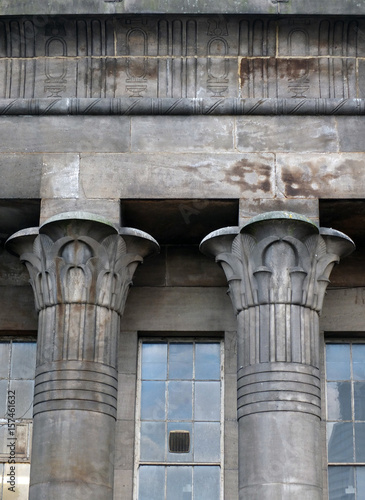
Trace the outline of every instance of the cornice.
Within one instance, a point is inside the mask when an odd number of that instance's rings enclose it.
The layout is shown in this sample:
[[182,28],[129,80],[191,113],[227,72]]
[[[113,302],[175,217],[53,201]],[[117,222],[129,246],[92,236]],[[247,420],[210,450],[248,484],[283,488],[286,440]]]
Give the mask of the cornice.
[[50,98],[26,99],[0,99],[0,115],[11,116],[33,115],[38,116],[71,115],[106,115],[129,116],[152,115],[221,115],[275,115],[365,115],[365,99],[321,99],[269,98],[264,99],[216,98],[144,98],[64,98],[56,99]]
[[251,14],[292,15],[364,15],[365,9],[363,2],[356,0],[332,0],[328,2],[320,2],[316,0],[230,0],[210,2],[203,0],[78,0],[71,2],[62,2],[55,0],[2,0],[0,4],[0,15],[58,15],[117,14],[159,14],[163,13],[170,14]]

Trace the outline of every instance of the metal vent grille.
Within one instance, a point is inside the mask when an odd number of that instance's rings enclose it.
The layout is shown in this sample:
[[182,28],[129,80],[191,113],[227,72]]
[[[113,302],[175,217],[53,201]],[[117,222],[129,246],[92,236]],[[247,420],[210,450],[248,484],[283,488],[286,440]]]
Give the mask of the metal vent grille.
[[170,431],[169,436],[169,451],[172,453],[189,453],[190,449],[190,435],[189,431],[183,430],[178,430],[174,431]]

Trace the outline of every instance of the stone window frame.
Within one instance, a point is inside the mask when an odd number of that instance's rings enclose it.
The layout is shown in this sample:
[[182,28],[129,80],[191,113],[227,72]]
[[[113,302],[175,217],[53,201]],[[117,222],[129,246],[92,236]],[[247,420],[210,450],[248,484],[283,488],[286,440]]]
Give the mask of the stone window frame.
[[[363,467],[365,470],[365,462],[330,462],[328,456],[327,433],[328,412],[327,405],[327,380],[326,357],[327,344],[348,344],[352,346],[354,344],[361,344],[365,345],[365,332],[347,332],[324,332],[322,339],[322,347],[321,351],[322,355],[321,363],[322,381],[322,419],[323,429],[322,436],[323,440],[322,447],[324,460],[323,473],[324,494],[323,498],[331,500],[329,496],[329,467]],[[351,392],[352,422],[355,422],[354,417],[354,395],[353,388],[351,388]],[[354,380],[351,373],[351,383],[352,385]],[[356,473],[355,475],[355,489],[356,487]],[[360,500],[358,497],[356,500]]]
[[[221,423],[220,454],[221,458],[220,463],[220,500],[225,499],[225,381],[225,335],[214,335],[214,333],[204,332],[200,335],[188,334],[185,335],[180,332],[177,334],[173,333],[169,333],[157,335],[140,334],[138,338],[137,357],[136,399],[135,412],[135,434],[134,457],[133,486],[133,500],[138,500],[139,466],[142,464],[139,458],[140,454],[141,398],[141,377],[142,357],[141,355],[143,342],[185,342],[204,343],[215,342],[220,343],[221,371],[220,383],[221,385],[221,412],[220,425]],[[173,462],[161,461],[160,465],[177,465]],[[188,464],[181,463],[178,465],[191,465],[190,461]],[[202,463],[197,465],[206,465]]]

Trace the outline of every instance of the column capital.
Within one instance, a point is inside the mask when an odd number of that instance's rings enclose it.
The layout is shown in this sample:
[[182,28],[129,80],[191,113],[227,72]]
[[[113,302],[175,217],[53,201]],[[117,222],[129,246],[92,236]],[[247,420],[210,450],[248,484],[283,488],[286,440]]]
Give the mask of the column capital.
[[135,269],[139,263],[143,262],[143,258],[159,249],[157,242],[148,234],[133,228],[119,228],[105,219],[94,214],[83,212],[66,212],[50,218],[38,228],[24,229],[11,236],[7,241],[6,246],[8,250],[20,256],[21,261],[27,266],[30,276],[30,281],[34,292],[37,311],[59,304],[86,304],[102,306],[122,314],[124,309],[126,299]]
[[287,304],[303,306],[318,312],[322,309],[324,294],[329,282],[329,277],[333,267],[339,260],[352,252],[355,246],[352,240],[341,232],[326,228],[318,228],[313,222],[301,215],[288,212],[269,212],[253,218],[240,229],[236,227],[224,228],[210,233],[202,242],[200,247],[202,252],[215,257],[216,261],[220,263],[227,277],[231,299],[237,314],[251,307],[268,304]]

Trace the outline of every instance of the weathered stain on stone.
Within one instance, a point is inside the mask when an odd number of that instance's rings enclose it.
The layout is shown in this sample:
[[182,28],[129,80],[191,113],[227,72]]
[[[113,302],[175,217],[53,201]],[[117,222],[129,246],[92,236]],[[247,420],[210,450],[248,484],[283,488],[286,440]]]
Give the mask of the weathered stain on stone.
[[248,160],[243,159],[234,163],[224,175],[224,181],[228,184],[236,184],[237,182],[245,184],[245,189],[249,188],[252,193],[262,192],[267,193],[271,192],[272,186],[270,177],[271,175],[271,170],[269,166]]
[[278,163],[282,165],[281,179],[282,179],[285,196],[315,197],[330,198],[363,198],[363,184],[364,178],[363,167],[363,161],[360,155],[348,155],[339,156],[335,155],[315,155],[311,156],[305,161],[299,161],[290,155],[285,158],[280,158]]

